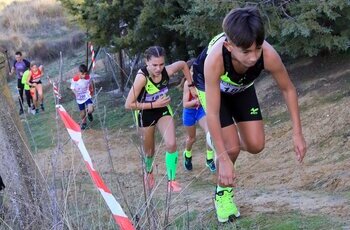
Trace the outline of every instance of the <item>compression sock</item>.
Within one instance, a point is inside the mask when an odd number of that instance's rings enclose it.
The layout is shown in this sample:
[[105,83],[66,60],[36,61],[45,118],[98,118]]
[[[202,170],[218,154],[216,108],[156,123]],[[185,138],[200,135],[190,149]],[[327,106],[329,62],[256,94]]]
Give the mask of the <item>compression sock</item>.
[[206,156],[207,160],[210,160],[214,158],[214,151],[212,150],[207,150],[207,158]]
[[185,149],[184,153],[185,151],[185,155],[188,159],[189,158],[192,156],[192,151],[190,150]]
[[153,155],[152,157],[146,156],[145,158],[146,172],[148,173],[152,172],[152,168],[154,159]]
[[166,152],[166,156],[165,159],[167,174],[168,176],[168,180],[172,181],[175,180],[176,176],[176,172],[178,157],[178,152],[176,151],[172,153]]

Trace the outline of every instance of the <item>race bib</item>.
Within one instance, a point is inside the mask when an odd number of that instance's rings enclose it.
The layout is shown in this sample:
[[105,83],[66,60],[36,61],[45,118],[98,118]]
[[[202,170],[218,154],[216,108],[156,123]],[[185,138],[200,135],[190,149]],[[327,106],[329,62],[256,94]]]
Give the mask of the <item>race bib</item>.
[[86,98],[86,94],[78,94],[77,96],[77,100],[84,100]]
[[224,93],[231,94],[235,94],[241,92],[245,90],[249,87],[253,85],[254,82],[251,83],[247,85],[239,86],[234,85],[223,81],[220,81],[220,91]]
[[161,90],[154,94],[152,94],[146,93],[145,102],[153,102],[160,98],[164,96],[166,96],[166,95],[168,92],[168,88],[166,87],[162,89]]

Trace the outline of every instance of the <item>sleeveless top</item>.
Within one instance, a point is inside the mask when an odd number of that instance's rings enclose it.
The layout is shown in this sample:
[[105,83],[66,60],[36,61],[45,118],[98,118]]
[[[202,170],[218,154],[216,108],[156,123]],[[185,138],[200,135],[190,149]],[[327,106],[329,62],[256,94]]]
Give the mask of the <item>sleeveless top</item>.
[[41,71],[39,68],[36,73],[32,71],[31,72],[31,78],[30,82],[32,83],[39,82],[41,77],[42,72]]
[[82,104],[86,102],[87,100],[91,98],[92,93],[90,89],[91,89],[92,79],[87,73],[84,77],[85,78],[80,78],[80,75],[75,75],[71,80],[71,84],[70,88],[75,91],[76,100],[78,104]]
[[[224,68],[224,72],[220,79],[220,91],[224,93],[231,94],[239,93],[243,91],[254,84],[255,79],[258,78],[261,72],[264,68],[263,52],[257,61],[254,66],[248,68],[246,72],[242,74],[236,72],[232,63],[232,58],[231,54],[223,44],[222,49]],[[197,58],[193,65],[193,78],[196,86],[200,91],[205,91],[204,65],[204,62],[213,45],[221,38],[226,34],[222,33],[212,39],[207,48],[203,50],[201,54]]]
[[142,74],[145,76],[147,81],[146,84],[141,91],[137,99],[137,101],[141,103],[146,102],[153,102],[157,100],[159,98],[166,95],[168,92],[169,76],[165,68],[163,70],[161,74],[162,77],[159,83],[155,83],[149,75],[149,73],[146,67],[142,67],[141,70]]

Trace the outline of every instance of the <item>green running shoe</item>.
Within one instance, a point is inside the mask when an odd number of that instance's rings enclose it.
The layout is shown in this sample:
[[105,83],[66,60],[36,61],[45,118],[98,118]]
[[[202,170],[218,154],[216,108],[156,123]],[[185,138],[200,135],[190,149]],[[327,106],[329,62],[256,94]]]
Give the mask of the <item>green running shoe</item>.
[[216,192],[214,201],[217,215],[218,221],[222,223],[226,222],[234,218],[239,218],[240,214],[236,205],[234,202],[233,196],[233,188],[225,190],[217,192]]

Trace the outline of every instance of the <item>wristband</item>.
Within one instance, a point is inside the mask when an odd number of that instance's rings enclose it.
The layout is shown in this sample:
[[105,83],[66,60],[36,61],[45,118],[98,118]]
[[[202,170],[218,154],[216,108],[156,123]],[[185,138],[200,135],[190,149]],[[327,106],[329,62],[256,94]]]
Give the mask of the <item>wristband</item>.
[[188,84],[188,87],[194,87],[195,86],[193,81],[191,84]]

